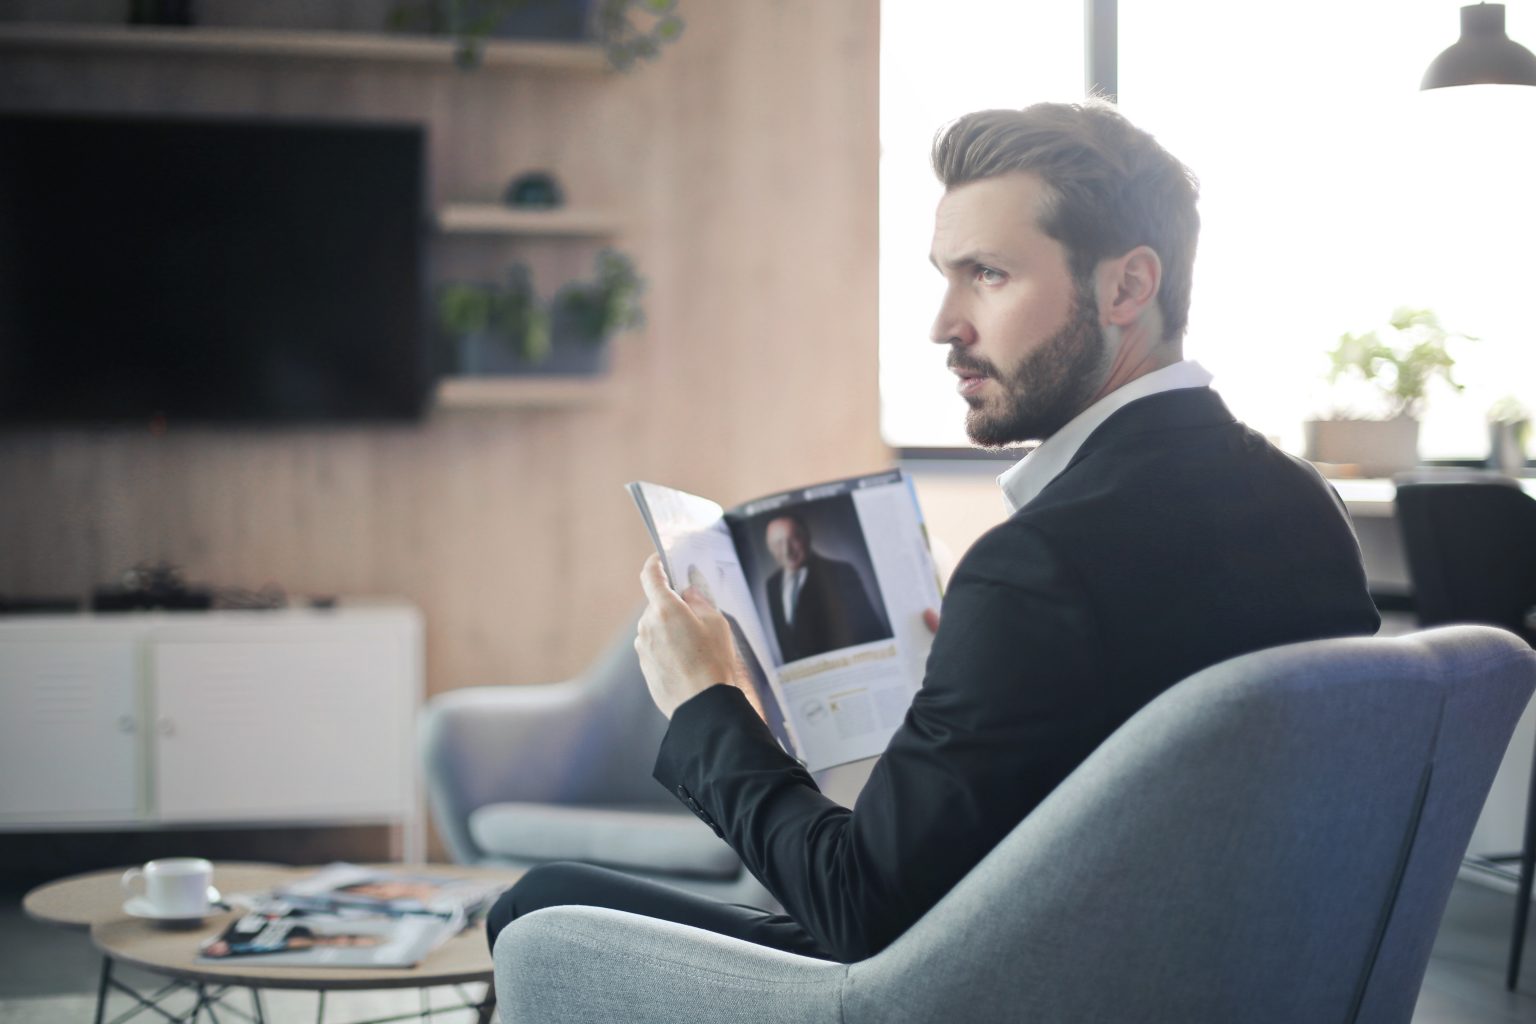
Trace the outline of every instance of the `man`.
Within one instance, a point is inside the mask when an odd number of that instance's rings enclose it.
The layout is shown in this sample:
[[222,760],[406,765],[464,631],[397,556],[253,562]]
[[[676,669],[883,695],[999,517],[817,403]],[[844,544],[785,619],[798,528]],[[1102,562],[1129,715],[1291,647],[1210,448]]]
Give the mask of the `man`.
[[878,953],[928,910],[1115,729],[1161,691],[1204,667],[1252,650],[1307,639],[1374,632],[1380,622],[1368,596],[1357,545],[1338,499],[1310,467],[1280,452],[1231,417],[1200,367],[1181,358],[1198,224],[1195,181],[1181,164],[1107,105],[1089,103],[973,113],[952,124],[934,144],[934,166],[946,189],[937,212],[931,257],[948,286],[932,331],[968,405],[967,432],[980,445],[1044,442],[999,479],[1013,515],[974,543],[952,576],[923,685],[852,810],[833,804],[774,742],[735,686],[724,623],[690,592],[672,593],[654,558],[641,574],[649,602],[635,645],[654,699],[671,720],[655,767],[656,778],[728,841],[787,912],[774,915],[595,883],[584,894],[556,868],[513,889],[504,911],[523,913],[561,899],[663,916],[808,955],[850,962]]
[[890,637],[872,605],[856,567],[846,562],[820,555],[812,548],[809,528],[799,516],[790,513],[767,522],[764,540],[779,569],[768,578],[764,589],[783,663],[792,662],[832,650]]

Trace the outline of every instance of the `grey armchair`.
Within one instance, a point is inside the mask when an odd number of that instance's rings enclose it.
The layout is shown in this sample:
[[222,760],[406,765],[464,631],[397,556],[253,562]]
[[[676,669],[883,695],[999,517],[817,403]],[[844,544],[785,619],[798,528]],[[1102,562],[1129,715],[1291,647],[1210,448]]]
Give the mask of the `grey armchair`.
[[652,764],[667,722],[651,701],[633,647],[633,620],[619,634],[608,651],[582,676],[553,684],[462,688],[428,700],[418,726],[429,805],[437,828],[456,863],[527,867],[553,860],[578,860],[607,865],[716,897],[770,907],[775,905],[731,849],[651,778]]
[[1458,864],[1512,729],[1536,682],[1536,654],[1504,631],[1459,625],[1404,637],[1326,640],[1257,652],[1205,670],[1160,696],[1111,737],[928,914],[883,953],[853,965],[822,962],[615,911],[573,907],[536,911],[505,928],[496,946],[496,988],[506,1024],[537,1022],[710,1022],[1043,1021],[1065,1024],[1123,1020],[1185,1022],[1408,1022]]

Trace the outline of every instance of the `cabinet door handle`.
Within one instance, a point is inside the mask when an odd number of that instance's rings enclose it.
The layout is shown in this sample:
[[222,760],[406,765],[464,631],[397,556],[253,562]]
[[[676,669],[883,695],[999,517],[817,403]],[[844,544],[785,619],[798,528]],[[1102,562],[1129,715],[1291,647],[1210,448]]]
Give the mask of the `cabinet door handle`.
[[133,734],[136,730],[136,721],[132,715],[125,714],[119,717],[118,723],[119,731],[125,734]]
[[168,737],[175,735],[175,726],[173,721],[168,718],[161,718],[158,723],[160,734]]

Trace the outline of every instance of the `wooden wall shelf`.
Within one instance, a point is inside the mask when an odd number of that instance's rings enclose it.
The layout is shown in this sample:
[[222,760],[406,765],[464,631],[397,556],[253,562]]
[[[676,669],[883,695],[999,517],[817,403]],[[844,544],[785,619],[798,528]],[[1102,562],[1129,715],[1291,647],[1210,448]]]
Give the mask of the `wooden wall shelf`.
[[569,208],[542,210],[517,209],[494,203],[461,203],[448,203],[437,210],[437,226],[440,232],[451,234],[496,234],[538,237],[611,237],[619,232],[618,218],[604,211]]
[[564,377],[531,375],[527,376],[454,376],[441,378],[437,393],[437,407],[442,410],[520,408],[531,409],[570,408],[593,404],[604,400],[608,389],[608,377]]
[[[10,23],[0,23],[0,50],[65,50],[151,54],[213,55],[256,58],[286,58],[405,63],[456,71],[453,59],[455,44],[446,38],[417,35],[334,31],[265,30],[212,27],[171,28],[75,23]],[[593,74],[606,73],[611,69],[601,48],[594,44],[505,41],[489,41],[483,48],[482,69],[531,70]]]

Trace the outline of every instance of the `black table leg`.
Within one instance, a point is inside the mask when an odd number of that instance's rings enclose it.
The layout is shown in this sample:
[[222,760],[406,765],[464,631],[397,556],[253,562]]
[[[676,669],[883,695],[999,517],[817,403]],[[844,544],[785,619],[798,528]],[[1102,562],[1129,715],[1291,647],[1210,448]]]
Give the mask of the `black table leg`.
[[107,997],[111,982],[112,964],[112,958],[104,956],[102,960],[102,970],[99,985],[95,1016],[95,1024],[103,1024]]
[[497,1002],[494,984],[488,983],[485,997],[479,1006],[479,1011],[477,1017],[477,1024],[489,1024],[494,1014]]

